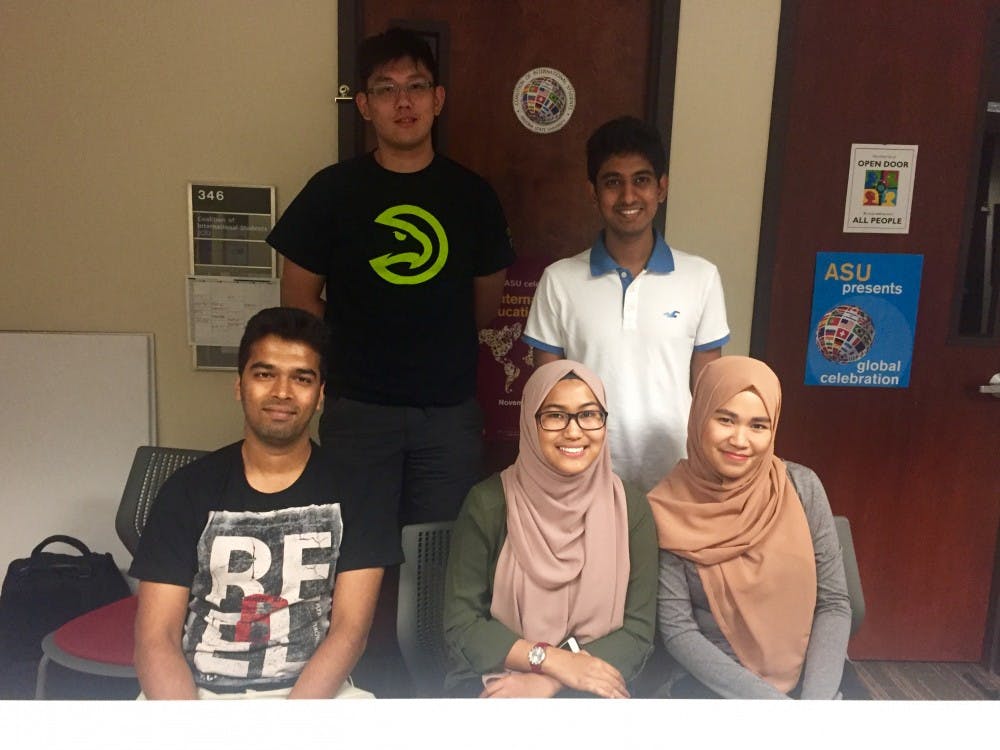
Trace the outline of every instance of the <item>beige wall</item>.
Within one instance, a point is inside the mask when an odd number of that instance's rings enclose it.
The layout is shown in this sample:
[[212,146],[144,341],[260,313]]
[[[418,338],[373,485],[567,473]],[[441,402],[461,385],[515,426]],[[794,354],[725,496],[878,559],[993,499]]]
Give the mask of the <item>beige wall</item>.
[[[0,276],[0,329],[153,332],[156,338],[160,444],[212,448],[240,436],[241,416],[228,394],[232,375],[193,371],[185,334],[184,276],[188,271],[186,182],[208,181],[275,185],[281,210],[314,170],[335,158],[336,0],[297,0],[292,4],[255,0],[85,0],[71,1],[4,0],[0,5],[0,193],[3,221],[3,272]],[[714,260],[722,269],[733,336],[728,352],[745,352],[748,342],[779,0],[685,0],[682,8],[668,221],[670,242]],[[86,398],[86,386],[67,373],[65,383]]]
[[[285,206],[316,167],[335,159],[336,139],[334,104],[337,3],[333,0],[296,0],[295,4],[255,0],[83,0],[75,1],[4,0],[0,5],[0,191],[3,220],[0,329],[138,331],[155,333],[160,444],[212,448],[241,436],[242,415],[229,397],[232,374],[193,371],[186,339],[184,280],[189,270],[186,182],[207,181],[276,185],[279,208]],[[86,386],[66,373],[65,383],[86,398]]]
[[727,354],[747,354],[749,347],[764,178],[781,0],[682,0],[672,136],[666,237],[671,244],[712,260],[720,268],[732,338],[723,351]]

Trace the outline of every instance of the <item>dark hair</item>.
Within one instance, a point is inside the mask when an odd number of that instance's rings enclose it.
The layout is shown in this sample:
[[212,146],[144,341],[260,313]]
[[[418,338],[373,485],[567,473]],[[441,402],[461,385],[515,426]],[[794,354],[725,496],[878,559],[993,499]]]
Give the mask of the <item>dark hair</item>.
[[660,178],[666,171],[666,158],[664,146],[659,132],[655,127],[632,116],[623,116],[606,122],[596,129],[586,142],[587,166],[588,177],[591,183],[596,183],[597,175],[602,165],[612,156],[627,154],[637,154],[646,158],[652,166],[656,179]]
[[329,336],[325,323],[313,314],[301,309],[290,307],[275,307],[260,310],[248,320],[239,346],[238,359],[238,371],[241,375],[248,362],[252,347],[260,340],[271,335],[276,336],[286,341],[303,343],[312,349],[319,355],[320,379],[325,383],[327,371],[327,349]]
[[415,31],[398,27],[391,27],[384,32],[364,39],[359,46],[357,59],[359,80],[362,88],[366,87],[369,78],[379,66],[400,59],[408,58],[417,64],[422,63],[431,74],[432,82],[437,82],[438,72],[437,63],[428,42]]

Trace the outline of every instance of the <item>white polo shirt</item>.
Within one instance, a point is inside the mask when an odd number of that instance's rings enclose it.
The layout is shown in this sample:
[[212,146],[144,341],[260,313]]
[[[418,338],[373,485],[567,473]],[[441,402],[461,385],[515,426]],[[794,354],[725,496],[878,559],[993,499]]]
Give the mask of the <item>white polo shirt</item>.
[[607,392],[608,437],[615,470],[620,476],[649,491],[686,453],[687,420],[691,402],[690,364],[693,351],[719,348],[729,340],[722,284],[717,268],[706,259],[669,248],[659,232],[655,232],[655,246],[645,269],[634,277],[610,257],[601,234],[589,250],[546,267],[535,293],[522,340],[531,346],[585,364],[602,378]]

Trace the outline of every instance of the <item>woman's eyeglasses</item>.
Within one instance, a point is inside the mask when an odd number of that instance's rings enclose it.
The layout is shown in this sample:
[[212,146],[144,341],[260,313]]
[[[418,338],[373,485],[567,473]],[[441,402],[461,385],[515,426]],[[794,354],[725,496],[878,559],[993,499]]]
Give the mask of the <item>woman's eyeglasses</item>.
[[536,419],[541,429],[548,431],[560,431],[565,429],[569,424],[571,420],[575,420],[578,426],[583,430],[598,430],[605,426],[608,413],[602,410],[585,410],[575,413],[570,413],[562,411],[547,411],[536,414]]

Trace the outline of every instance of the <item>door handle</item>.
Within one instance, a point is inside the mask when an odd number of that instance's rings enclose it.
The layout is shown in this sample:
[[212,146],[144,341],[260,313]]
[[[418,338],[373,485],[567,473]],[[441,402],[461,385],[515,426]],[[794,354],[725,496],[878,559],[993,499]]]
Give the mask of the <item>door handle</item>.
[[1000,373],[996,373],[991,377],[988,385],[983,385],[979,386],[979,392],[992,395],[996,398],[1000,398]]
[[338,88],[338,95],[334,99],[335,102],[348,101],[353,101],[353,98],[350,94],[350,86],[345,84],[341,84]]

